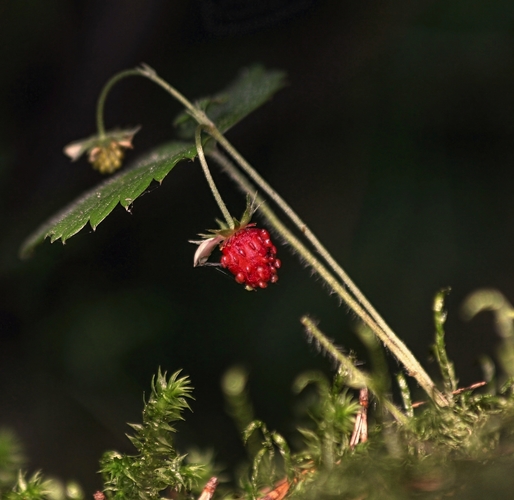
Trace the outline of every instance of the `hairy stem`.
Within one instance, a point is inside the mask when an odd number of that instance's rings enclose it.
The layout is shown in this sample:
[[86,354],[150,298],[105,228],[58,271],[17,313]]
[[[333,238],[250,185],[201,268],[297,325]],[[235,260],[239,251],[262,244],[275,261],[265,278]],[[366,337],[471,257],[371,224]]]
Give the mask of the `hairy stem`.
[[[275,228],[298,252],[341,298],[380,339],[404,365],[407,371],[440,406],[448,405],[446,398],[438,391],[433,382],[417,360],[403,342],[399,339],[358,288],[305,224],[285,201],[253,168],[223,135],[201,109],[195,106],[178,91],[158,76],[156,71],[145,65],[139,68],[122,72],[110,79],[104,88],[100,96],[97,109],[97,119],[99,135],[105,134],[103,123],[103,109],[106,96],[113,85],[123,78],[136,75],[145,76],[159,85],[185,106],[191,115],[229,154],[246,174],[267,194],[303,233],[344,284],[344,287],[321,263],[278,219],[262,202],[260,210]],[[253,187],[227,159],[218,160],[221,164],[225,161],[225,168],[246,192],[252,193],[255,191]],[[197,146],[199,139],[199,132],[197,131]]]
[[217,150],[212,150],[209,154],[230,176],[243,190],[251,196],[255,196],[259,211],[267,220],[272,227],[289,243],[305,262],[311,266],[324,280],[327,284],[359,317],[377,336],[383,343],[404,366],[408,374],[417,380],[420,386],[441,406],[447,406],[448,402],[436,387],[432,380],[405,344],[393,333],[386,333],[367,312],[348,292],[344,287],[312,253],[280,220],[257,193],[255,188],[241,172],[237,169],[233,163]]
[[[441,392],[437,389],[429,376],[408,348],[397,336],[346,273],[325,248],[308,227],[285,201],[258,173],[218,130],[209,128],[209,133],[232,157],[241,168],[279,207],[301,231],[341,280],[344,285],[351,293],[353,297],[344,290],[344,298],[341,293],[337,292],[346,303],[373,331],[405,367],[408,373],[417,380],[420,385],[435,401],[439,406],[447,406],[448,402]],[[319,261],[314,257],[315,264],[320,265]]]
[[391,336],[395,335],[393,331],[343,269],[337,262],[309,228],[289,205],[258,173],[230,143],[225,137],[217,131],[211,131],[211,135],[219,142],[241,167],[246,173],[279,207],[302,232],[318,253],[327,263],[350,291],[358,302],[362,305],[385,333]]

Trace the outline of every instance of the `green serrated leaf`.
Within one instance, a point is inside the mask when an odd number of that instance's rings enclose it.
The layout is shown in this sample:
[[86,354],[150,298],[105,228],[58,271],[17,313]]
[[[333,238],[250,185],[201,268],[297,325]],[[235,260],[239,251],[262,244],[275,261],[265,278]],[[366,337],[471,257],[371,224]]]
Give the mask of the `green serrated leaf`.
[[[118,203],[127,208],[144,192],[153,180],[161,182],[179,160],[192,159],[196,156],[196,149],[192,144],[175,142],[160,148],[132,167],[111,178],[96,188],[89,191],[41,226],[23,244],[19,252],[22,258],[30,255],[36,246],[49,237],[52,242],[60,239],[63,243],[69,238],[77,233],[89,222],[93,230],[111,213]],[[285,85],[285,73],[278,71],[266,71],[262,66],[255,66],[244,71],[235,82],[223,92],[211,98],[204,99],[197,104],[207,110],[208,115],[223,133],[265,102],[277,91]],[[192,138],[197,125],[196,121],[187,114],[182,114],[176,120],[181,138]]]
[[145,191],[153,180],[161,182],[165,177],[179,161],[186,159],[192,160],[196,155],[196,147],[190,143],[172,142],[160,148],[144,158],[131,167],[112,177],[97,187],[87,192],[36,230],[23,244],[19,252],[22,258],[30,255],[36,247],[48,237],[53,242],[61,238],[63,243],[69,238],[77,233],[89,222],[94,230],[111,212],[119,202],[126,209]]
[[[275,93],[286,85],[286,74],[281,71],[269,71],[259,65],[245,69],[233,83],[223,91],[211,97],[198,100],[197,105],[201,106],[209,117],[216,125],[220,132],[224,133],[234,125],[271,98]],[[193,139],[197,123],[188,113],[181,113],[174,122],[177,127],[179,136],[184,139]]]

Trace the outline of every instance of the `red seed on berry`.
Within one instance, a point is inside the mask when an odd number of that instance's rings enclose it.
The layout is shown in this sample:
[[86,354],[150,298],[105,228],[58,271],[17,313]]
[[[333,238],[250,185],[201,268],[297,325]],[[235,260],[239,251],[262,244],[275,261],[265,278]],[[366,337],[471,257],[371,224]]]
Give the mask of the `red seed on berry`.
[[276,248],[271,241],[269,233],[264,229],[247,226],[236,232],[221,243],[220,247],[222,254],[221,263],[222,267],[227,268],[235,277],[236,282],[243,284],[249,289],[266,288],[269,282],[274,283],[278,281],[277,269],[281,267],[281,261],[276,258]]

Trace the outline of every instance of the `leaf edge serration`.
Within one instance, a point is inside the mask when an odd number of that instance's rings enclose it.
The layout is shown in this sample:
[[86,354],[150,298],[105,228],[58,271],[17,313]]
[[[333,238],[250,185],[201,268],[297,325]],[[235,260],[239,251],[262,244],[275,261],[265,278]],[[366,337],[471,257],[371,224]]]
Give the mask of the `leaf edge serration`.
[[[62,243],[82,230],[89,222],[93,230],[114,210],[118,203],[127,208],[146,190],[152,181],[161,182],[180,160],[193,160],[197,154],[195,146],[189,143],[173,141],[136,162],[135,164],[87,191],[42,224],[22,243],[19,253],[20,258],[27,258],[31,256],[38,245],[49,237],[52,243],[60,239]],[[93,203],[102,198],[102,203]],[[107,197],[109,202],[103,203]]]

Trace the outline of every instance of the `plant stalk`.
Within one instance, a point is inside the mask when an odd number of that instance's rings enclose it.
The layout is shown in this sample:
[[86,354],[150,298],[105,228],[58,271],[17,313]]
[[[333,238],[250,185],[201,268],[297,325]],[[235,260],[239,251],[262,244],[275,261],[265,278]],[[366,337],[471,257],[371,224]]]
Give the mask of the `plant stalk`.
[[218,151],[214,149],[207,154],[214,159],[246,193],[255,197],[259,212],[266,218],[269,223],[298,253],[324,280],[329,286],[359,317],[375,334],[382,342],[404,366],[408,374],[417,380],[419,384],[436,403],[441,406],[448,406],[447,400],[437,388],[429,376],[405,344],[393,333],[385,332],[357,301],[347,291],[340,283],[320,262],[294,234],[287,228],[267,205],[263,198],[257,194],[254,186],[239,171],[234,164]]
[[99,96],[97,103],[96,117],[97,127],[98,134],[100,138],[105,138],[105,128],[103,118],[105,102],[108,94],[113,86],[118,82],[123,79],[127,77],[134,76],[141,76],[140,70],[136,69],[131,70],[126,70],[119,73],[113,76],[104,86]]
[[105,128],[103,120],[104,105],[108,94],[113,86],[121,80],[127,77],[134,76],[144,76],[160,86],[180,102],[197,122],[205,127],[213,128],[214,125],[204,112],[196,107],[182,94],[164,80],[158,76],[154,69],[149,66],[143,64],[142,66],[134,69],[122,71],[114,76],[104,85],[97,102],[97,108],[96,117],[98,134],[100,138],[105,137]]
[[[307,238],[344,284],[344,287],[299,240],[282,224],[271,210],[261,203],[259,209],[280,234],[285,238],[340,297],[380,339],[405,367],[407,371],[440,406],[447,406],[449,401],[438,391],[433,382],[420,364],[403,342],[399,339],[358,288],[305,224],[285,201],[253,168],[222,134],[202,110],[195,106],[177,90],[162,79],[149,66],[143,65],[142,67],[118,73],[108,81],[100,95],[97,107],[97,123],[99,135],[104,135],[103,110],[106,97],[113,85],[123,78],[130,76],[144,76],[155,82],[180,102],[198,123],[203,128],[224,148],[246,174],[276,203]],[[222,165],[246,192],[252,193],[256,190],[239,172],[233,164],[226,159],[215,159]],[[200,141],[200,133],[198,128],[195,137],[199,156],[204,154]],[[214,195],[228,223],[226,207]],[[201,161],[205,173],[206,160]],[[208,181],[211,177],[209,172],[206,176]],[[345,286],[350,290],[351,294],[346,291]],[[219,158],[224,157],[218,153]]]
[[198,126],[195,131],[195,142],[198,155],[203,171],[212,193],[230,229],[235,229],[234,221],[229,212],[217,188],[208,166],[205,156],[201,140],[201,134],[202,126]]
[[211,134],[222,147],[228,152],[247,174],[278,206],[302,232],[319,254],[333,270],[356,299],[367,311],[385,333],[391,336],[395,336],[393,331],[360,290],[344,270],[337,262],[310,229],[289,205],[260,175],[218,130],[209,130]]

